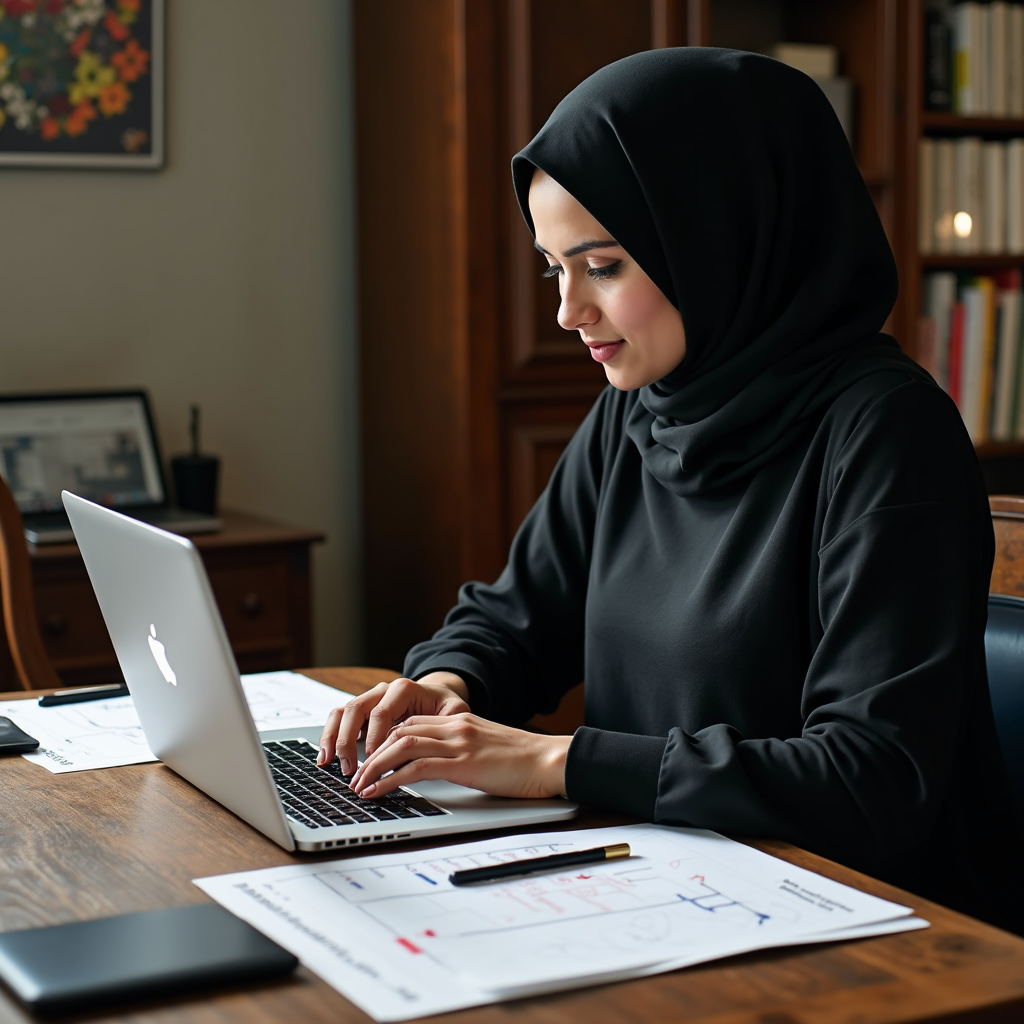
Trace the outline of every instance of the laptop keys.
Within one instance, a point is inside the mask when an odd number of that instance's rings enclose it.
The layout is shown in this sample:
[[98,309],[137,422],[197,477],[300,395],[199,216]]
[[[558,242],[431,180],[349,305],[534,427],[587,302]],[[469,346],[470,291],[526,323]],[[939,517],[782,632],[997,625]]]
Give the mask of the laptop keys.
[[322,767],[315,767],[318,748],[299,740],[269,741],[263,744],[272,776],[288,816],[308,827],[313,828],[441,815],[447,812],[428,801],[402,789],[375,801],[359,798],[348,786],[349,777],[341,775],[337,761]]

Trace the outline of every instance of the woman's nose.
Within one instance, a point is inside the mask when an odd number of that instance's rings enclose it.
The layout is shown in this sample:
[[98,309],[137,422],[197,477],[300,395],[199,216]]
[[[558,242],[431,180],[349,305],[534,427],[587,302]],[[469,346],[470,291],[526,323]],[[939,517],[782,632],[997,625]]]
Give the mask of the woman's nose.
[[599,312],[595,306],[588,298],[584,289],[579,288],[570,280],[563,279],[563,284],[561,292],[561,301],[557,317],[558,324],[565,330],[578,330],[594,324],[600,316]]

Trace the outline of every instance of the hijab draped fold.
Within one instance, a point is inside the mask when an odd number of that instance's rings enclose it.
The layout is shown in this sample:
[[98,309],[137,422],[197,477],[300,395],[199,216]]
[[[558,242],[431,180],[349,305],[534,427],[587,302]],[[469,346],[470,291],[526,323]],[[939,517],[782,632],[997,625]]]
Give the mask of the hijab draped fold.
[[681,312],[687,345],[684,361],[664,378],[642,389],[626,427],[649,472],[673,493],[692,496],[743,478],[772,459],[817,422],[837,396],[869,373],[897,369],[924,380],[930,379],[881,329],[896,299],[897,277],[892,252],[845,136],[824,94],[811,78],[770,58],[740,51],[712,48],[679,48],[642,52],[604,67],[566,96],[534,139],[513,159],[513,179],[520,207],[533,232],[527,196],[535,167],[553,177],[601,223]]

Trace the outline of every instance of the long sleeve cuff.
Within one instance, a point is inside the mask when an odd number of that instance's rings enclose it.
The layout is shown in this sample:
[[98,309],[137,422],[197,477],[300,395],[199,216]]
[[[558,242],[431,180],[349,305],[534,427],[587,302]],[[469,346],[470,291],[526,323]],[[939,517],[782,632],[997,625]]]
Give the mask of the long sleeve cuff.
[[653,821],[661,766],[668,738],[618,733],[583,726],[575,732],[567,756],[565,774],[567,796],[570,800]]

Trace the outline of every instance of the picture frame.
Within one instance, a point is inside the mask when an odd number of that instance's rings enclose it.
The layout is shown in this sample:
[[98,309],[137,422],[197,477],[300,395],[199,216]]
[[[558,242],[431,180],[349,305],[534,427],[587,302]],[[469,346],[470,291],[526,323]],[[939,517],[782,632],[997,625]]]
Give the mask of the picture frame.
[[165,165],[165,0],[0,0],[0,168],[102,168],[157,170]]

